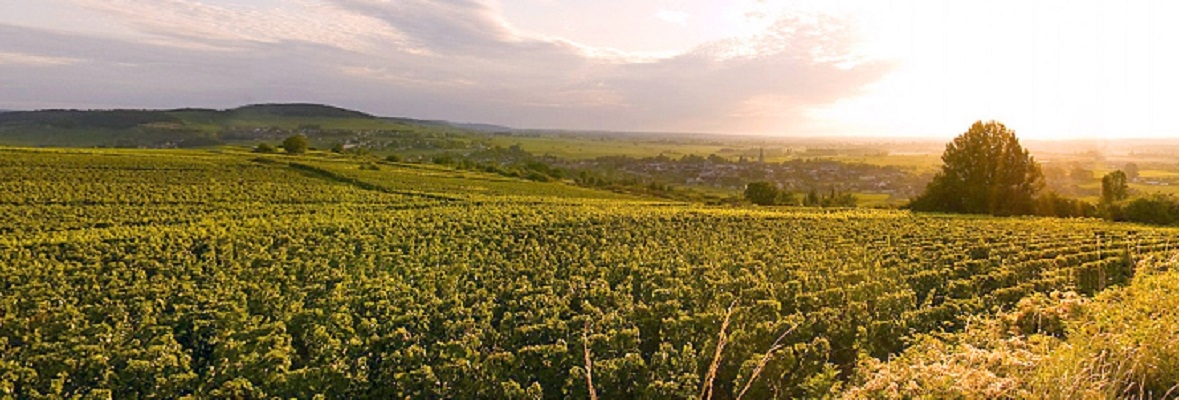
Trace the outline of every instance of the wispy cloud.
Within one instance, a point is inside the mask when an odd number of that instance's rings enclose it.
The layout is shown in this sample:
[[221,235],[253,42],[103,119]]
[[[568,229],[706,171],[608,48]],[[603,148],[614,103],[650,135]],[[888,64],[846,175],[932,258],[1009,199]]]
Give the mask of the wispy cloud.
[[115,20],[145,33],[159,37],[155,43],[189,46],[195,44],[231,47],[244,42],[277,43],[287,41],[298,41],[355,50],[370,49],[376,42],[386,46],[404,44],[404,36],[380,20],[365,15],[347,11],[326,3],[303,0],[286,1],[282,8],[249,6],[216,6],[192,0],[68,0],[77,6],[111,15]]
[[78,63],[84,61],[80,59],[64,57],[56,57],[36,55],[20,53],[6,52],[0,52],[0,65],[46,66],[64,66]]

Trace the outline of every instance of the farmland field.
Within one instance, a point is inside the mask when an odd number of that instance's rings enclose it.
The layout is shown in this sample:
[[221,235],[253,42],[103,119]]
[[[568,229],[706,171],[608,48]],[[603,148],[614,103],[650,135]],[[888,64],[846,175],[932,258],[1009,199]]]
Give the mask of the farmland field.
[[600,398],[697,398],[711,381],[714,398],[754,398],[816,397],[837,390],[863,356],[883,359],[904,349],[909,334],[961,329],[969,317],[1009,308],[1027,295],[1065,289],[1090,294],[1131,279],[1136,259],[1174,251],[1177,230],[1085,220],[918,215],[903,211],[719,207],[649,200],[557,183],[542,183],[432,166],[321,156],[266,156],[228,151],[44,150],[0,148],[0,395],[33,398],[101,397],[370,398],[590,398],[586,367]]

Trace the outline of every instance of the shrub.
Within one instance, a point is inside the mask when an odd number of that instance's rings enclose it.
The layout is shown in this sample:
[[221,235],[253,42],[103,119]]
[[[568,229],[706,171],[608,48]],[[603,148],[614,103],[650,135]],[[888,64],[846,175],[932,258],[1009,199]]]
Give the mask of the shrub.
[[259,143],[252,152],[259,153],[274,153],[277,151],[275,147],[267,143]]
[[1081,200],[1064,197],[1052,191],[1048,191],[1036,197],[1034,204],[1034,214],[1038,216],[1070,218],[1068,217],[1094,217],[1099,215],[1096,207],[1090,203]]
[[282,146],[287,153],[292,154],[305,154],[309,147],[309,141],[304,135],[295,135],[285,139],[282,144]]
[[769,182],[760,181],[747,184],[744,193],[745,199],[757,205],[772,205],[779,204],[781,192],[776,186]]
[[1138,265],[1138,273],[1131,285],[1107,290],[1088,300],[1074,293],[1039,294],[1023,299],[1014,310],[974,321],[962,333],[919,335],[911,347],[886,363],[866,356],[857,368],[851,388],[843,393],[844,398],[1170,398],[1179,393],[1179,314],[1179,273],[1169,270],[1176,261],[1172,260],[1145,260]]
[[1179,221],[1179,200],[1172,196],[1160,194],[1149,195],[1124,202],[1118,203],[1110,207],[1108,218],[1115,221],[1123,221],[1157,225],[1172,225]]

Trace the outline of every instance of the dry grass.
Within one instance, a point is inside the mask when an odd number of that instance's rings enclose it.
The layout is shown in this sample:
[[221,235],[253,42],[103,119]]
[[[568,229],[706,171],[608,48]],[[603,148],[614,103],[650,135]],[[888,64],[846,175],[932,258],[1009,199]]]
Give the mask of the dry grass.
[[844,393],[842,397],[850,399],[869,398],[903,399],[914,398],[949,398],[982,399],[1026,398],[1031,393],[1024,388],[1023,377],[1034,372],[1036,364],[1043,358],[1035,349],[1038,344],[1020,340],[1004,340],[989,326],[973,328],[969,338],[963,337],[958,343],[931,336],[922,337],[913,347],[897,358],[887,363],[871,360],[863,360],[861,382]]
[[712,398],[714,385],[713,384],[721,362],[724,348],[727,344],[728,340],[727,330],[731,320],[737,300],[734,300],[727,309],[725,317],[721,325],[715,352],[701,389],[700,400],[708,400]]
[[769,350],[764,354],[748,380],[736,399],[741,400],[752,386],[774,354],[783,347],[781,342],[799,326],[795,325],[780,335],[771,346]]
[[1144,399],[1179,399],[1179,271],[1172,268],[1176,259],[1144,261],[1131,285],[1107,290],[1090,300],[1071,295],[1038,296],[1027,299],[1010,312],[977,321],[960,334],[921,336],[912,347],[888,362],[867,359],[862,364],[852,387],[843,394],[844,398],[951,398]]

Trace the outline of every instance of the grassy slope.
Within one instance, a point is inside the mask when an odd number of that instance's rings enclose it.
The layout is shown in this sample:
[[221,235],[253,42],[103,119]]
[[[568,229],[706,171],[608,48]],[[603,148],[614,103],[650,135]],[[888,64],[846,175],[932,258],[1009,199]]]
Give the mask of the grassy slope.
[[538,182],[475,171],[465,171],[432,164],[396,163],[337,155],[332,153],[318,152],[314,157],[291,157],[280,155],[262,157],[277,163],[291,163],[324,171],[332,176],[365,184],[396,192],[401,191],[422,193],[476,200],[486,200],[490,198],[539,199],[593,199],[638,200],[633,196],[584,188],[560,182]]
[[1179,258],[1151,258],[1138,262],[1137,275],[1130,285],[1109,289],[1092,298],[1084,298],[1070,292],[1025,298],[1015,310],[979,320],[964,332],[950,335],[923,336],[909,349],[887,364],[866,359],[860,371],[859,383],[844,393],[845,398],[1148,398],[1175,398],[1179,393],[1179,285]]

